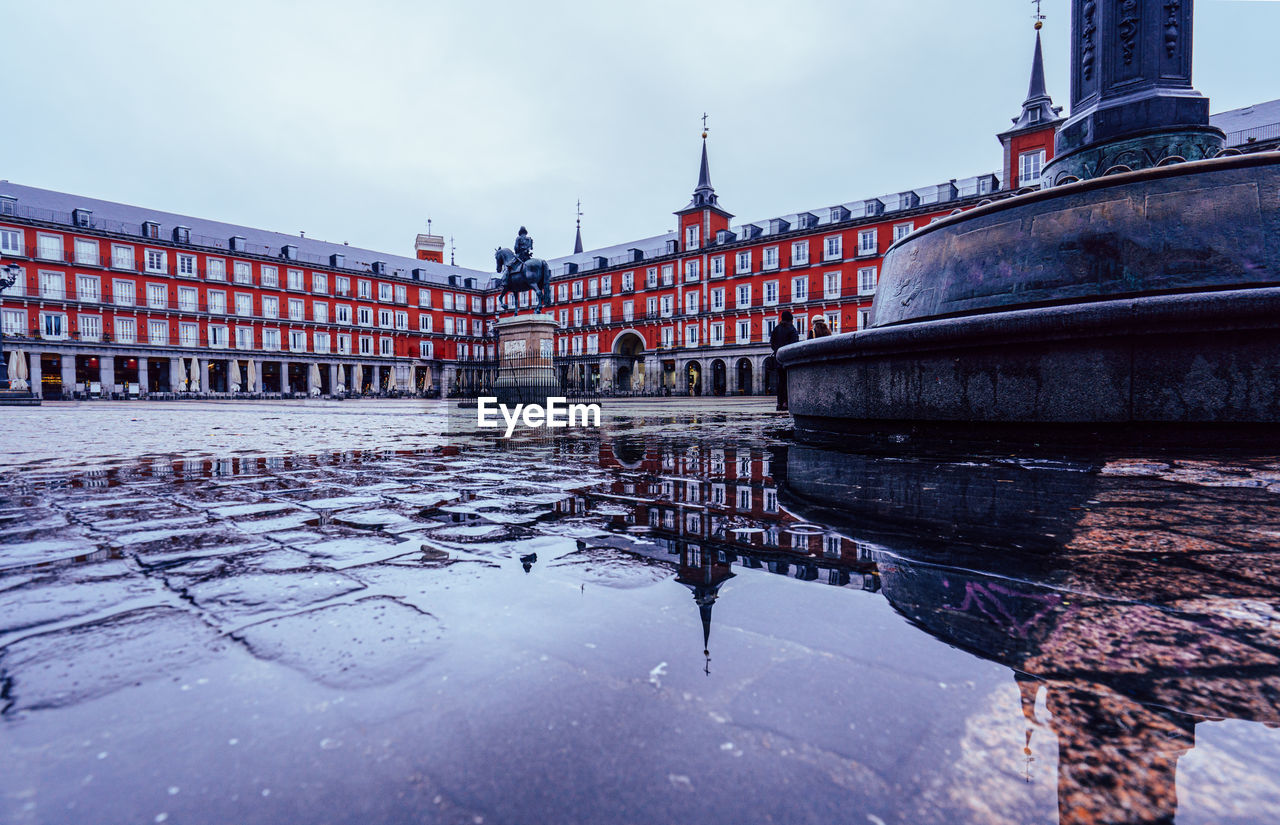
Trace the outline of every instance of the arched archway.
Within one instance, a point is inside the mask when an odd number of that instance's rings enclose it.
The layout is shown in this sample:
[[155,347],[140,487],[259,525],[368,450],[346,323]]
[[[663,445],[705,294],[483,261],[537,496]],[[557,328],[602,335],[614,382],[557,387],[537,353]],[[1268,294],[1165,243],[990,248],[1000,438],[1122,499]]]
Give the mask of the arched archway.
[[738,394],[745,395],[750,395],[753,391],[753,370],[751,362],[748,358],[740,358],[737,363],[736,367],[737,379],[736,385]]
[[724,396],[727,392],[727,369],[723,360],[719,359],[715,359],[712,363],[711,368],[712,375],[711,382],[711,394],[718,396]]
[[702,369],[701,364],[697,361],[692,361],[687,364],[685,372],[686,382],[686,391],[689,396],[699,396],[703,393],[702,380]]
[[613,392],[625,394],[642,391],[644,384],[644,364],[645,342],[639,332],[633,329],[625,329],[615,337],[611,349],[613,356]]

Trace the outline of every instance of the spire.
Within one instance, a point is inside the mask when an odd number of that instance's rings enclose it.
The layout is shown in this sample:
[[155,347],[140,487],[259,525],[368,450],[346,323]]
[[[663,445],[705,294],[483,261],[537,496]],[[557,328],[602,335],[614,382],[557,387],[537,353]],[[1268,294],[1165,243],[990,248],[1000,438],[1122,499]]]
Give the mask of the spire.
[[710,179],[707,146],[708,128],[706,124],[707,116],[704,112],[702,117],[703,123],[701,155],[698,181],[691,202],[676,215],[685,212],[709,208],[724,212],[718,205],[718,199]]
[[1022,111],[1019,117],[1013,119],[1013,131],[1033,128],[1037,129],[1060,119],[1061,107],[1054,107],[1046,88],[1043,53],[1040,31],[1042,27],[1043,16],[1037,13],[1035,25],[1036,35],[1028,95],[1022,106]]
[[581,254],[584,250],[581,233],[581,217],[583,213],[581,211],[581,202],[579,198],[577,202],[576,235],[574,249],[574,254]]

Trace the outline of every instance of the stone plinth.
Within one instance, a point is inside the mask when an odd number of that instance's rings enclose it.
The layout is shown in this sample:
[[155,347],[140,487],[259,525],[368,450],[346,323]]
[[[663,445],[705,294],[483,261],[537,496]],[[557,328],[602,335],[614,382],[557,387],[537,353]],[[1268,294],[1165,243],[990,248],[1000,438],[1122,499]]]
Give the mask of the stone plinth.
[[550,314],[530,314],[501,319],[497,324],[499,368],[494,385],[495,395],[501,403],[533,403],[544,404],[547,397],[560,394],[552,358],[554,349],[555,319]]

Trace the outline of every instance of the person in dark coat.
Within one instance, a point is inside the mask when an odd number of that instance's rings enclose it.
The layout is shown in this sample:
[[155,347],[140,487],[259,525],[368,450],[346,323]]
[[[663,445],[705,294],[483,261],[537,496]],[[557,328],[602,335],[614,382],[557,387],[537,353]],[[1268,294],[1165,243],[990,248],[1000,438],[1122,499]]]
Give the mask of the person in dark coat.
[[813,319],[811,338],[816,339],[831,336],[832,333],[823,316],[818,316]]
[[799,341],[799,335],[793,323],[793,314],[788,310],[783,310],[780,317],[780,321],[770,334],[770,345],[774,355],[774,363],[777,374],[777,410],[788,410],[788,396],[786,372],[776,357],[778,350],[783,347]]

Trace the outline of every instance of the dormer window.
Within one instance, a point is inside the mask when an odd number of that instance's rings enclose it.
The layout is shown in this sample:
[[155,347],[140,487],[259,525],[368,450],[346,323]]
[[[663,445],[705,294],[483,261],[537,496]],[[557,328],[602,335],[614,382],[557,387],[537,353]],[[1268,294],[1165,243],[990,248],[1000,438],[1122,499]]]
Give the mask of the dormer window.
[[90,228],[92,225],[92,211],[78,208],[73,210],[73,222],[75,226],[83,228]]
[[190,230],[188,227],[180,226],[176,226],[173,231],[173,236],[174,242],[182,244],[190,244]]
[[142,233],[143,237],[151,239],[159,239],[160,235],[160,226],[157,222],[147,221],[142,223]]

